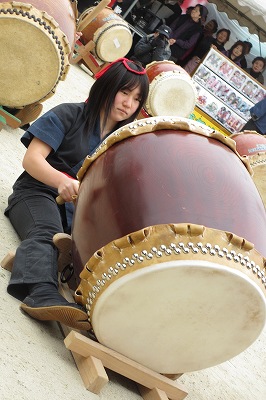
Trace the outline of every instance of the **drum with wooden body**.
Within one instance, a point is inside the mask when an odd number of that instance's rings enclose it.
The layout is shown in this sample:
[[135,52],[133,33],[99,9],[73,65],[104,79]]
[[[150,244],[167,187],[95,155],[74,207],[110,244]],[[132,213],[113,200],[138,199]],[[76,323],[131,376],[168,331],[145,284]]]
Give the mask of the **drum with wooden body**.
[[[121,57],[124,57],[129,51],[132,45],[132,35],[127,23],[108,6],[101,10],[89,24],[82,29],[82,36],[80,39],[84,45],[91,41],[95,42],[95,47],[94,52],[98,58],[104,61],[111,62]],[[84,26],[86,22],[86,17],[89,17],[91,12],[93,12],[94,6],[86,10],[80,15],[77,29],[79,30],[81,25]]]
[[150,84],[149,95],[144,109],[148,112],[149,116],[173,116],[188,117],[194,109],[196,101],[197,95],[195,87],[191,77],[189,75],[183,68],[171,61],[156,61],[147,65],[146,69]]
[[76,15],[75,4],[69,0],[48,1],[38,0],[31,0],[31,4],[19,2],[0,2],[0,46],[1,50],[0,71],[0,104],[9,107],[18,108],[44,100],[52,95],[59,81],[64,79],[69,67],[69,56],[75,41]]
[[234,141],[195,121],[177,117],[154,117],[137,121],[124,127],[110,135],[91,157],[87,157],[78,175],[81,182],[73,224],[73,259],[75,272],[80,275],[81,281],[76,291],[76,300],[87,308],[89,319],[99,342],[158,372],[168,374],[197,370],[221,363],[240,353],[256,340],[265,324],[265,292],[266,216],[262,201],[251,177],[249,164],[236,153]]
[[254,131],[245,131],[243,132],[237,133],[230,136],[236,143],[236,148],[238,152],[241,156],[247,156],[251,167],[253,171],[252,177],[261,196],[266,208],[266,137]]

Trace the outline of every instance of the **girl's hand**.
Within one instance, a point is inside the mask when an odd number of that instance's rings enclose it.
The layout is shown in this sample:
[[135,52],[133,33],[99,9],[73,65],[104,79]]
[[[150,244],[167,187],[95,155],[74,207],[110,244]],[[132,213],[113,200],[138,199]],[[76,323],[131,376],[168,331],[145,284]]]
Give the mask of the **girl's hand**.
[[75,197],[78,193],[79,187],[79,181],[70,177],[68,177],[63,174],[63,178],[58,187],[58,192],[61,198],[66,202],[71,202]]
[[176,41],[176,40],[172,38],[170,39],[169,40],[169,45],[171,45],[175,43]]
[[82,32],[76,32],[75,35],[75,41],[79,40],[82,35]]

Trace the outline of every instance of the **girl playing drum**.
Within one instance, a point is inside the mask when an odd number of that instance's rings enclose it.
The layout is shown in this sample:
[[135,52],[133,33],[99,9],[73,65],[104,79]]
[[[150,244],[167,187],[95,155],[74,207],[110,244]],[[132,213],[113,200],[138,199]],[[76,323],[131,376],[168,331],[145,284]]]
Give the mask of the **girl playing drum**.
[[59,194],[65,202],[70,202],[73,195],[77,194],[79,186],[76,175],[86,156],[92,153],[99,144],[111,133],[118,128],[134,120],[145,103],[148,94],[149,84],[145,69],[128,59],[122,58],[110,64],[96,75],[96,80],[91,88],[88,101],[84,103],[61,104],[49,111],[31,125],[20,141],[27,147],[23,162],[24,171],[14,184],[12,193],[8,200],[8,206],[5,212],[22,241],[16,252],[11,278],[7,289],[8,293],[22,301],[21,308],[32,317],[41,320],[55,320],[77,329],[90,329],[86,313],[81,306],[66,301],[58,292],[58,279],[57,250],[53,243],[53,236],[59,232],[70,232],[72,203],[57,205],[56,198]]

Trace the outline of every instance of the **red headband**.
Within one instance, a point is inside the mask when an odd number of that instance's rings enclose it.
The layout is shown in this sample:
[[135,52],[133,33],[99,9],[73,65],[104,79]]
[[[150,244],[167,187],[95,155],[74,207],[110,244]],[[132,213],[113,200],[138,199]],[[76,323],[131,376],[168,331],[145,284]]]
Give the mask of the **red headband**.
[[134,63],[135,62],[126,58],[120,58],[116,60],[109,64],[104,68],[97,73],[95,75],[95,79],[99,79],[110,67],[118,62],[122,62],[128,71],[132,72],[138,75],[144,75],[146,72],[147,71],[143,68],[139,71],[133,69],[128,65],[128,61],[129,62],[133,63],[139,66],[138,64]]

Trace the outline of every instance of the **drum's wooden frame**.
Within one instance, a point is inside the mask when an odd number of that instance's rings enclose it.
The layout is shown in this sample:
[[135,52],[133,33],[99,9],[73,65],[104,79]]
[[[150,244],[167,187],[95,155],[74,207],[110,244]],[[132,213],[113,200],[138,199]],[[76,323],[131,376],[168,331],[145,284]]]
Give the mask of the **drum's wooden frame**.
[[[101,390],[109,381],[105,368],[107,368],[119,374],[136,382],[143,400],[183,400],[188,394],[184,386],[180,383],[175,382],[171,379],[176,379],[180,376],[165,376],[153,371],[130,359],[96,342],[83,334],[64,325],[60,324],[65,337],[64,341],[66,348],[71,351],[76,364],[86,389],[95,394],[99,394]],[[9,252],[1,262],[1,267],[11,272],[12,270],[15,252]],[[59,287],[59,291],[69,302],[73,302],[73,296],[67,284],[60,283]],[[69,235],[69,250],[66,245],[64,250],[67,254],[59,254],[59,257],[68,259],[69,252],[71,247],[71,238]]]
[[94,75],[98,72],[104,67],[110,63],[108,62],[102,62],[102,64],[99,63],[96,58],[92,51],[95,47],[95,43],[93,41],[89,41],[86,45],[84,45],[78,40],[75,45],[74,49],[73,54],[70,60],[70,64],[78,64],[82,63],[87,67],[88,67],[92,74]]
[[15,129],[19,127],[21,123],[21,121],[17,118],[5,110],[4,110],[2,106],[0,106],[0,132],[5,125],[9,125],[11,127]]

